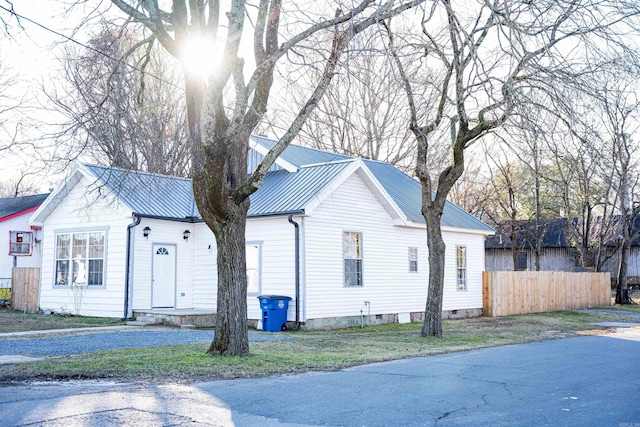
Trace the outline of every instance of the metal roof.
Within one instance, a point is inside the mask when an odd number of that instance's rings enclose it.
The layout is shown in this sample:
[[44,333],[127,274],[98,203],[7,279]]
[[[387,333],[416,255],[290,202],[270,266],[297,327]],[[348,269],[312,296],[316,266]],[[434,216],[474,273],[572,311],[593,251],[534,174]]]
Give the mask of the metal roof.
[[0,219],[37,207],[47,198],[49,194],[41,194],[37,195],[7,198],[0,198]]
[[[295,145],[291,145],[282,153],[282,159],[300,168],[297,172],[288,172],[284,170],[273,171],[266,174],[262,187],[250,197],[251,202],[248,216],[252,217],[283,214],[303,211],[307,203],[349,165],[353,163],[354,158]],[[94,165],[85,165],[87,169],[120,198],[138,215],[178,220],[202,220],[194,203],[191,179],[139,172]],[[421,184],[392,165],[382,162],[362,159],[365,165],[410,222],[425,223],[421,212]],[[454,204],[447,201],[441,221],[443,226],[492,232],[493,229]],[[276,142],[265,137],[251,136],[254,140],[269,150]]]
[[[380,161],[364,160],[364,162],[389,195],[403,212],[410,221],[418,223],[426,223],[421,212],[422,204],[422,191],[420,183],[392,165]],[[447,201],[445,205],[443,214],[441,220],[441,225],[450,227],[466,229],[474,229],[492,232],[492,228],[451,202]]]
[[[97,178],[96,187],[103,185],[113,192],[137,215],[175,220],[188,220],[201,221],[193,196],[191,179],[154,174],[95,165],[84,165]],[[292,173],[285,171],[270,172],[266,174],[262,187],[250,197],[251,202],[248,216],[263,216],[297,212],[302,212],[306,204],[349,165],[349,161],[305,167],[296,172]]]
[[[425,220],[421,213],[422,201],[422,193],[420,183],[391,164],[373,160],[363,159],[364,162],[385,190],[406,216],[409,221],[424,224]],[[282,159],[298,167],[306,165],[330,162],[338,160],[352,159],[352,157],[318,150],[291,144],[285,150],[281,155]],[[453,203],[447,200],[441,221],[442,226],[466,229],[472,229],[493,232],[492,228]],[[275,145],[276,141],[263,136],[253,136],[254,140],[269,150]]]
[[147,217],[154,217],[178,220],[189,220],[195,217],[199,219],[199,213],[195,207],[191,179],[149,173],[95,165],[84,165],[97,178],[96,189],[102,184],[118,196],[135,214]]
[[[290,144],[281,155],[280,158],[294,165],[299,167],[313,164],[333,162],[343,160],[352,159],[353,157],[315,149],[292,144]],[[264,147],[270,149],[278,142],[263,136],[252,136],[253,139]]]
[[317,195],[340,173],[352,163],[350,162],[338,162],[326,164],[302,167],[297,172],[277,171],[266,174],[262,187],[250,198],[251,202],[248,216],[262,216],[298,212],[302,212],[309,201]]

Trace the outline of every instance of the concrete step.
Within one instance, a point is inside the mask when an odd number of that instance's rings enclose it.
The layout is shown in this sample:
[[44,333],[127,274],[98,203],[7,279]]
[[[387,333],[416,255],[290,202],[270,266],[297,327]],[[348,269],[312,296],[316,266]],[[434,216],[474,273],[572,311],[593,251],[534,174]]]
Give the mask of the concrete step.
[[159,317],[152,316],[146,315],[138,316],[134,319],[136,320],[126,322],[127,325],[138,326],[152,326],[161,325],[164,323],[164,319]]
[[128,326],[152,326],[155,325],[150,323],[134,320],[130,320],[125,323]]

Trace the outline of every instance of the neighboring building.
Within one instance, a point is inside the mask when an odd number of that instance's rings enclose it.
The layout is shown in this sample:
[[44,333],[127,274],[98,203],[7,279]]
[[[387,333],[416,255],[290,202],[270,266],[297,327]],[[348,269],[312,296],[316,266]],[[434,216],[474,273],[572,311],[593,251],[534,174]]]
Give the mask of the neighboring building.
[[38,226],[30,227],[28,221],[30,216],[48,196],[48,194],[35,195],[0,199],[0,235],[2,251],[0,255],[0,288],[9,288],[11,280],[11,268],[16,267],[40,267],[41,262],[39,242],[41,238]]
[[[496,234],[487,238],[485,242],[485,271],[514,271],[514,266],[511,234],[513,229],[515,234],[516,250],[516,271],[528,270],[535,271],[536,226],[535,221],[505,221],[497,227]],[[579,255],[576,249],[572,246],[567,231],[569,226],[567,218],[558,218],[541,222],[542,240],[540,256],[540,271],[585,271],[578,264]],[[618,241],[621,234],[619,217],[613,217],[613,223],[605,234],[601,255],[603,262],[600,272],[610,272],[612,280],[616,280],[619,264]],[[633,239],[629,255],[628,276],[630,283],[640,284],[640,218],[638,218],[631,233]],[[599,230],[599,222],[602,218],[595,218],[591,240],[597,240],[596,234]],[[594,270],[596,267],[589,267],[588,270]]]
[[[485,271],[535,271],[535,251],[538,234],[535,221],[524,221],[506,221],[497,228],[495,235],[488,237],[485,243]],[[540,256],[540,271],[574,271],[576,267],[576,256],[567,237],[567,219],[562,218],[542,221],[539,226],[542,237]],[[516,264],[514,269],[512,237],[512,233],[515,237],[515,246]]]
[[[339,155],[293,145],[287,148],[266,176],[262,188],[251,197],[246,234],[249,319],[261,320],[258,294],[296,296],[295,260],[300,262],[299,291],[299,318],[307,328],[330,327],[399,321],[419,320],[424,310],[428,283],[426,232],[421,212],[421,188],[418,182],[389,164]],[[158,308],[182,310],[197,309],[216,310],[216,246],[214,236],[200,218],[194,202],[190,180],[92,165],[80,165],[31,217],[31,224],[44,227],[40,304],[41,309],[76,311],[87,316],[131,317],[135,311]],[[469,316],[481,314],[485,239],[493,229],[449,202],[442,218],[444,240],[447,244],[443,311],[447,315]],[[250,168],[254,166],[275,142],[261,137],[251,137]],[[288,320],[295,320],[295,303],[289,305]],[[300,250],[296,255],[296,228],[291,220],[298,225]]]

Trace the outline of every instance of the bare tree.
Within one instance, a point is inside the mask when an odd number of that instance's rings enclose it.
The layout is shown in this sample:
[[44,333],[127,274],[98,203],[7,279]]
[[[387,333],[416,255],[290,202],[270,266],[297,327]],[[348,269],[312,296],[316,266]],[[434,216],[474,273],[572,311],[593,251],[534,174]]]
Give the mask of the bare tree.
[[618,208],[620,215],[617,229],[620,233],[618,238],[620,246],[619,255],[619,265],[617,277],[616,304],[630,304],[627,282],[627,273],[630,248],[633,241],[640,237],[640,233],[634,227],[640,213],[640,154],[637,144],[634,140],[634,136],[640,129],[638,122],[640,118],[640,102],[631,82],[619,79],[616,75],[613,81],[601,88],[599,96],[604,114],[608,138],[610,142],[611,156],[613,167],[613,187],[615,191],[615,204]]
[[[250,196],[261,186],[265,173],[296,135],[317,106],[333,77],[341,55],[355,36],[374,24],[420,4],[424,0],[375,2],[367,0],[354,4],[336,2],[334,15],[324,17],[327,7],[320,8],[298,3],[286,4],[279,0],[261,0],[255,5],[239,0],[230,2],[225,13],[221,13],[222,4],[218,0],[174,1],[170,10],[162,9],[157,1],[112,0],[130,19],[144,25],[166,50],[181,61],[184,70],[188,124],[190,133],[193,188],[199,212],[216,237],[217,249],[218,287],[216,333],[208,352],[226,355],[245,355],[249,354],[246,299],[245,228]],[[323,72],[309,90],[306,101],[283,135],[251,175],[247,177],[247,157],[249,137],[265,114],[273,85],[275,65],[295,48],[298,55],[305,53],[304,42],[312,42],[305,48],[323,52]],[[199,55],[216,57],[216,67],[204,76],[189,68],[184,48],[197,40],[203,47]],[[240,57],[243,37],[253,40],[253,64]]]
[[[639,8],[633,1],[598,1],[598,8],[590,1],[481,1],[454,5],[450,0],[435,1],[422,19],[422,39],[416,40],[404,35],[402,43],[390,32],[389,43],[405,89],[410,110],[410,127],[416,139],[418,153],[416,173],[422,185],[423,213],[426,222],[429,253],[429,287],[422,336],[442,336],[442,306],[445,247],[440,222],[447,196],[465,168],[465,149],[489,132],[501,126],[523,106],[529,103],[531,95],[538,92],[553,95],[553,85],[571,85],[573,76],[589,72],[599,55],[597,39],[606,42],[608,49],[627,49],[622,36],[631,27],[635,28]],[[457,131],[451,143],[450,161],[444,169],[435,171],[428,168],[427,153],[445,116],[456,117]],[[438,87],[437,103],[426,104],[419,98],[424,92],[424,81],[410,80],[405,70],[412,64],[422,64],[428,62],[433,68],[438,62],[441,76],[437,84],[430,80],[428,88]],[[587,58],[563,47],[582,45]]]
[[[63,159],[73,159],[80,154],[88,154],[97,162],[132,170],[144,170],[155,173],[184,176],[188,175],[190,157],[184,100],[179,69],[170,57],[148,40],[144,40],[139,31],[122,29],[109,22],[103,22],[98,33],[89,40],[87,48],[69,47],[65,49],[63,83],[53,89],[46,87],[42,88],[59,111],[68,118],[57,138],[58,143],[57,156]],[[146,51],[138,52],[136,48],[140,45],[147,45]],[[118,58],[127,57],[126,62]]]
[[[415,142],[407,128],[405,119],[406,111],[399,107],[404,93],[394,82],[393,70],[381,42],[380,34],[376,28],[372,28],[359,42],[353,44],[343,56],[339,70],[317,108],[307,121],[297,138],[303,143],[312,147],[352,156],[360,156],[389,163],[408,170],[413,161],[415,150]],[[306,70],[300,77],[311,84],[313,79],[317,78],[322,71],[307,65]],[[295,99],[291,104],[298,106],[304,104],[304,93],[296,93],[292,95]]]
[[38,194],[39,192],[38,186],[34,180],[34,176],[38,173],[22,169],[15,178],[10,179],[0,182],[0,198],[9,197],[17,197]]

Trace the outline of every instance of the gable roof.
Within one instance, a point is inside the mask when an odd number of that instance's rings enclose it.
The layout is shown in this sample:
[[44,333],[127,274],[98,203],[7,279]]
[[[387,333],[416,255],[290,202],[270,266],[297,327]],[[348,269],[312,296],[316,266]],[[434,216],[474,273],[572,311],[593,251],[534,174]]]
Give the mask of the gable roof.
[[38,195],[34,195],[9,198],[0,198],[0,222],[34,211],[47,198],[49,194],[40,194]]
[[[421,186],[416,180],[393,166],[382,162],[350,157],[290,144],[277,161],[286,162],[290,169],[268,172],[260,189],[250,197],[251,202],[248,217],[255,217],[310,212],[332,188],[353,173],[358,173],[380,202],[401,225],[425,224],[421,212]],[[97,165],[82,165],[68,179],[64,190],[57,190],[48,202],[52,205],[38,211],[32,218],[32,222],[46,217],[64,195],[79,179],[78,174],[94,181],[92,188],[100,192],[104,186],[111,192],[137,216],[189,222],[203,221],[195,205],[191,179],[114,168]],[[484,234],[493,234],[493,229],[452,203],[447,202],[441,224],[446,227],[478,231]],[[252,136],[253,140],[267,148],[272,147],[276,142],[265,138]],[[291,172],[291,166],[298,169]]]
[[[385,162],[363,159],[364,163],[394,202],[401,210],[409,221],[424,225],[425,221],[421,213],[422,191],[420,183],[402,171],[392,165]],[[318,150],[291,144],[284,151],[280,157],[289,163],[299,167],[311,164],[353,159],[353,157]],[[441,221],[442,226],[447,227],[478,230],[489,233],[494,233],[494,229],[451,202],[447,200]],[[261,136],[253,136],[254,140],[269,150],[277,142]]]
[[[290,144],[281,155],[278,160],[282,160],[298,167],[314,164],[333,162],[344,160],[353,159],[353,157],[321,150]],[[277,141],[268,138],[264,136],[252,136],[252,139],[261,145],[267,150],[269,150],[275,145]]]

